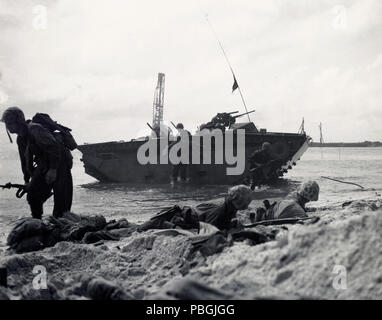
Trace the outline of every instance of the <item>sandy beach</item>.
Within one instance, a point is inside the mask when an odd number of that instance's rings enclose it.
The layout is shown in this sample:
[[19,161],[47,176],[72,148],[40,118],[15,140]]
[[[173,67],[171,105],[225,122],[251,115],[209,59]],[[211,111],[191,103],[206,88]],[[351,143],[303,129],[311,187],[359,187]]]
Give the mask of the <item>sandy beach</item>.
[[[382,197],[377,192],[373,198],[340,203],[334,203],[320,207],[312,214],[321,218],[316,224],[273,226],[256,226],[267,231],[277,230],[276,240],[253,246],[248,241],[236,242],[219,253],[205,257],[199,252],[191,253],[191,242],[188,236],[180,235],[166,235],[160,230],[151,230],[141,233],[135,233],[118,241],[106,241],[102,246],[61,242],[52,247],[37,252],[5,255],[1,257],[0,264],[9,270],[8,281],[9,289],[1,288],[2,298],[19,299],[91,299],[87,294],[86,285],[91,279],[106,280],[123,291],[125,299],[134,299],[171,298],[172,289],[177,289],[179,279],[193,279],[217,290],[231,299],[382,299],[382,293],[382,237],[380,232],[382,225]],[[47,273],[47,290],[35,290],[32,285],[36,276],[33,272],[34,266],[45,266]],[[335,285],[338,270],[345,271],[341,288]],[[246,216],[243,211],[240,218],[245,222]]]

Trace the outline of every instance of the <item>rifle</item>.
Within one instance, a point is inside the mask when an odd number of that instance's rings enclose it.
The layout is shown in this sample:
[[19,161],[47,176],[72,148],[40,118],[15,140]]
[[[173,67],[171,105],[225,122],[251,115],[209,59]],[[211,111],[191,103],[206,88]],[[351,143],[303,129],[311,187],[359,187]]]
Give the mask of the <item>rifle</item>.
[[319,219],[319,217],[315,216],[314,217],[296,218],[288,218],[280,219],[266,220],[257,222],[247,225],[243,225],[244,228],[248,228],[255,227],[261,225],[267,226],[271,225],[275,225],[292,224],[299,223],[303,221],[312,219],[313,221],[310,223],[314,223],[318,221]]
[[7,189],[16,188],[18,189],[16,193],[16,197],[20,199],[21,198],[22,198],[27,191],[25,189],[25,185],[19,184],[13,184],[9,182],[4,185],[0,185],[0,187],[3,189]]
[[175,127],[173,128],[177,129],[176,125],[171,121],[171,124]]

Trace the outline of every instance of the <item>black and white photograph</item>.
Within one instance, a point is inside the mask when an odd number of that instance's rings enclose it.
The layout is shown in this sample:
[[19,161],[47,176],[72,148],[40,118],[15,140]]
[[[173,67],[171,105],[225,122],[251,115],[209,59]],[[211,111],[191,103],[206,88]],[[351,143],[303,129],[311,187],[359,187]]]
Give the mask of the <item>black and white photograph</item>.
[[0,300],[129,300],[144,307],[139,314],[155,319],[219,317],[242,319],[237,301],[292,300],[382,300],[382,1],[378,0],[53,0],[0,0]]

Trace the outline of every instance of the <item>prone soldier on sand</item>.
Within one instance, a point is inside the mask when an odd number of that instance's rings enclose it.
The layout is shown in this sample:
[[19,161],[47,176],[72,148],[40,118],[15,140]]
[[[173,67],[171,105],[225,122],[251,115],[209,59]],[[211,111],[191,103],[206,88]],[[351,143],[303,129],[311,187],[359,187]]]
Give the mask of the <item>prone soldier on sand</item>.
[[[62,126],[53,121],[47,114],[38,114],[31,120],[26,121],[23,111],[17,107],[10,107],[4,111],[1,121],[5,123],[10,140],[12,142],[9,133],[17,134],[17,142],[21,164],[25,185],[24,189],[27,193],[27,200],[29,204],[33,218],[41,219],[43,212],[43,204],[52,194],[53,189],[54,201],[53,216],[60,217],[65,211],[70,211],[72,203],[73,185],[71,171],[73,162],[71,152],[76,146],[74,139],[69,133],[70,129]],[[48,128],[38,122],[50,124],[53,128]],[[62,130],[62,132],[57,132],[57,130]]]
[[156,215],[139,227],[139,231],[145,231],[149,229],[169,229],[179,227],[185,229],[199,229],[200,225],[200,222],[209,224],[220,230],[227,230],[237,225],[236,214],[239,210],[246,210],[252,200],[253,192],[248,186],[242,185],[238,185],[229,189],[227,195],[224,200],[217,202],[202,203],[194,207],[186,206],[180,206],[176,205]]
[[267,199],[264,202],[265,207],[257,208],[256,212],[251,213],[250,217],[252,222],[257,222],[267,220],[281,219],[296,218],[307,218],[308,216],[306,212],[309,211],[305,206],[308,202],[313,201],[317,201],[319,197],[319,184],[315,181],[307,181],[302,184],[299,187],[295,192],[293,192],[283,200],[275,202],[271,205]]

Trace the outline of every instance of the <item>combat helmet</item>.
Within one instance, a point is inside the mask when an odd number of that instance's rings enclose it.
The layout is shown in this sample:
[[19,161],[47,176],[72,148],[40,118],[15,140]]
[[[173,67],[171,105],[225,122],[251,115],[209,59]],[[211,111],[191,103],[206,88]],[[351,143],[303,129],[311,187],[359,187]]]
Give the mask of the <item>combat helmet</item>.
[[235,201],[241,205],[248,206],[251,201],[252,201],[253,191],[248,186],[244,185],[237,185],[232,187],[228,190],[228,194],[227,199],[231,201]]
[[298,194],[304,198],[310,201],[317,201],[319,196],[319,186],[317,182],[315,181],[310,180],[310,181],[305,182],[298,188],[297,193]]
[[263,142],[262,147],[263,150],[266,150],[270,148],[271,147],[271,143],[269,142]]
[[[1,121],[5,123],[6,125],[12,121],[14,121],[20,123],[25,121],[25,117],[23,111],[19,108],[15,106],[14,107],[10,107],[5,110],[2,115],[2,117],[0,120]],[[13,143],[12,139],[9,132],[8,128],[6,126],[6,132],[11,143]]]
[[10,107],[5,110],[2,115],[1,121],[6,123],[12,121],[12,120],[16,120],[19,122],[23,122],[25,121],[25,117],[23,111],[19,108],[15,106],[14,107]]

